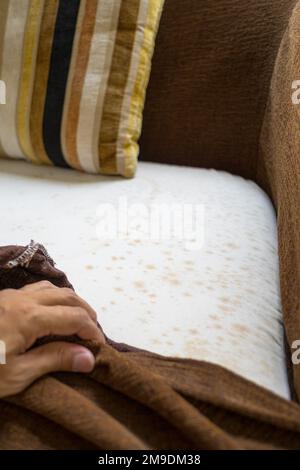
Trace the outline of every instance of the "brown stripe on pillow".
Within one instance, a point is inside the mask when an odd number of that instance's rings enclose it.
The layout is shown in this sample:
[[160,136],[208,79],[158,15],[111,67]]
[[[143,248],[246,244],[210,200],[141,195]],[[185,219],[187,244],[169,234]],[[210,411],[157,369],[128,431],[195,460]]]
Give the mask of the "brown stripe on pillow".
[[78,30],[74,41],[72,61],[70,65],[69,78],[65,99],[64,112],[61,135],[62,145],[66,160],[73,168],[82,169],[79,161],[77,149],[77,134],[81,95],[84,84],[89,57],[89,52],[95,24],[98,0],[83,0],[81,4],[78,21]]
[[37,59],[36,73],[34,86],[30,120],[30,132],[34,153],[29,156],[35,163],[41,163],[52,164],[45,150],[43,139],[43,120],[49,70],[53,38],[59,0],[46,1],[42,20]]

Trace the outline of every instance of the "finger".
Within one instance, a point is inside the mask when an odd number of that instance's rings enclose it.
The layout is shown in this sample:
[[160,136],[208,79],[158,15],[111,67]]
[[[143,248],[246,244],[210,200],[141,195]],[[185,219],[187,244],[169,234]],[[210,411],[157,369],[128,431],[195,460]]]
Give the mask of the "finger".
[[51,289],[47,290],[41,289],[36,292],[35,298],[41,305],[48,306],[52,306],[56,305],[67,306],[80,307],[86,310],[92,320],[95,322],[97,321],[97,314],[90,305],[75,293],[72,289],[66,288],[58,288],[56,289]]
[[34,309],[27,318],[24,318],[24,322],[22,326],[22,330],[25,336],[28,349],[28,344],[32,345],[38,338],[51,335],[58,335],[63,336],[76,335],[82,339],[87,340],[95,340],[104,343],[104,336],[100,330],[85,310],[80,307],[54,306],[42,306]]
[[37,282],[30,284],[29,284],[21,288],[20,290],[28,292],[26,291],[28,291],[33,293],[41,290],[49,289],[53,289],[58,290],[59,288],[50,282],[46,280],[44,280],[42,281]]
[[93,370],[95,363],[94,355],[88,349],[78,345],[64,342],[53,342],[34,349],[20,356],[15,364],[15,373],[16,377],[19,377],[18,382],[22,382],[21,388],[24,389],[34,381],[44,375],[53,372],[60,371],[64,371],[88,373]]

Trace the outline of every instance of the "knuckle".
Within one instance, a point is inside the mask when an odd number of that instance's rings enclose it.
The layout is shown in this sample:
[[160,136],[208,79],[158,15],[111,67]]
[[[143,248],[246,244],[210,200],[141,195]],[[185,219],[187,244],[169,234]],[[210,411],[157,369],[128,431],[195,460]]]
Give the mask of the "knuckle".
[[71,310],[73,310],[79,322],[84,322],[84,323],[88,322],[89,318],[87,313],[85,309],[81,307],[75,307]]
[[97,316],[96,312],[92,309],[90,309],[91,317],[94,322],[97,320]]
[[29,308],[28,311],[28,319],[31,323],[35,324],[39,324],[41,322],[42,318],[41,309],[34,306],[31,306],[30,310]]
[[41,280],[43,281],[40,281],[36,284],[40,287],[45,288],[55,287],[50,281],[46,280]]
[[1,308],[2,306],[4,310],[5,309],[10,305],[18,300],[19,300],[20,294],[18,290],[12,289],[4,289],[0,294]]
[[0,316],[8,315],[10,319],[17,317],[15,316],[21,317],[25,314],[27,309],[27,305],[26,298],[17,290],[11,289],[7,289],[1,293],[0,302]]
[[76,295],[73,289],[66,287],[62,288],[61,287],[61,291],[72,296],[76,297]]
[[78,299],[77,295],[75,293],[72,289],[67,288],[63,288],[62,291],[65,298],[67,302],[68,302],[72,303]]
[[30,283],[32,284],[27,284],[20,288],[19,291],[24,292],[31,291],[34,285],[38,283]]

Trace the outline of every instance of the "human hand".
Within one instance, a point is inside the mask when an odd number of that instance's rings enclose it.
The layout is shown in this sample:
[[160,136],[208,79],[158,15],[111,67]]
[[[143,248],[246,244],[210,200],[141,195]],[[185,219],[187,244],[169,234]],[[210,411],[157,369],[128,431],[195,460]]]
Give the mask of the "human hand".
[[95,359],[93,354],[85,347],[75,344],[59,341],[50,343],[28,350],[35,342],[39,338],[51,335],[57,335],[64,336],[75,335],[84,340],[94,340],[104,343],[104,336],[97,326],[96,321],[96,314],[90,306],[70,289],[66,288],[59,288],[46,281],[42,281],[37,283],[28,285],[18,290],[7,289],[0,292],[0,340],[4,342],[6,349],[6,364],[0,364],[0,398],[16,394],[22,391],[34,381],[45,374],[56,371],[90,372],[94,368]]

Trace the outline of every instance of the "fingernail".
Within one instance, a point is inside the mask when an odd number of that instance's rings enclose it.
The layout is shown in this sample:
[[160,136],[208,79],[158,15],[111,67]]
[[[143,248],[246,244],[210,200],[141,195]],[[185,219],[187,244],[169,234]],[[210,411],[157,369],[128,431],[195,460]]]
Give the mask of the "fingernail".
[[91,372],[93,369],[95,361],[95,359],[93,355],[90,351],[86,349],[76,353],[73,359],[72,370],[75,372]]

